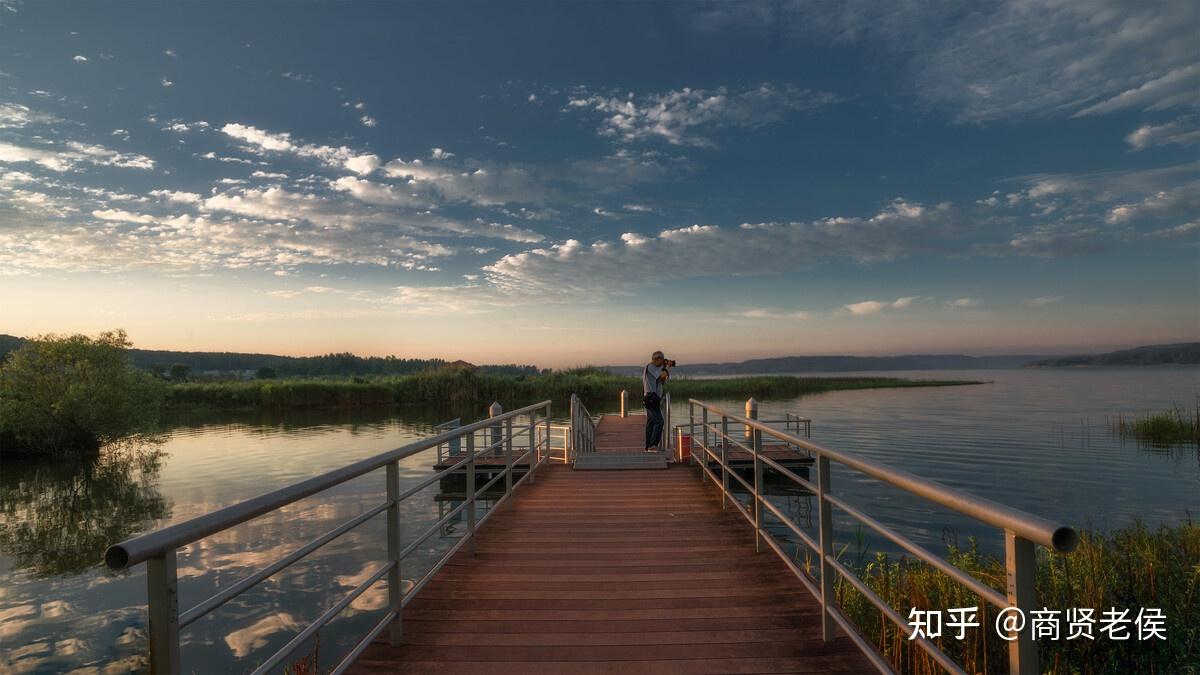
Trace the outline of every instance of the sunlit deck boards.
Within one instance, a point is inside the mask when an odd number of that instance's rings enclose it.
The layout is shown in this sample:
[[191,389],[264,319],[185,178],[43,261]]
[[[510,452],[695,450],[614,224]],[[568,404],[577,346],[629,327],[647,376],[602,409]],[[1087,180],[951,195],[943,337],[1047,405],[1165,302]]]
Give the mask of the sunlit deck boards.
[[772,553],[755,554],[752,533],[734,512],[722,512],[713,492],[701,485],[692,469],[678,467],[663,471],[581,472],[554,465],[517,493],[512,512],[500,511],[480,530],[477,556],[461,550],[403,612],[404,644],[396,649],[381,641],[371,645],[351,669],[358,673],[600,673],[871,672],[868,664],[846,637],[828,644],[821,641],[818,605]]
[[597,424],[595,440],[596,452],[601,453],[616,453],[643,452],[645,448],[645,433],[646,417],[642,415],[633,415],[623,418],[618,415],[610,414],[604,414]]

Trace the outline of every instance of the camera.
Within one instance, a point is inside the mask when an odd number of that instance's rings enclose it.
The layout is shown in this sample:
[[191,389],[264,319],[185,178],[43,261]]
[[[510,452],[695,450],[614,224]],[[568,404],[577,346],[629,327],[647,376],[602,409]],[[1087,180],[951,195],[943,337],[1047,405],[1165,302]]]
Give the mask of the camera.
[[664,357],[663,362],[663,368],[674,368],[676,365],[676,360],[668,359]]

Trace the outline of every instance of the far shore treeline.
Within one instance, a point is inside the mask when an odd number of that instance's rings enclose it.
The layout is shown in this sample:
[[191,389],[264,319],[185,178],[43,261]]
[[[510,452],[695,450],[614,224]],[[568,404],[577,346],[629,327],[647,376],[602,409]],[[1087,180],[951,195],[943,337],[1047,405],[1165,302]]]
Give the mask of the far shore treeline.
[[[481,410],[493,400],[511,406],[549,399],[563,406],[573,392],[598,409],[614,405],[621,390],[629,390],[636,402],[641,386],[639,378],[590,367],[553,371],[527,366],[476,366],[463,362],[362,358],[347,354],[296,360],[327,375],[320,377],[286,377],[275,366],[259,365],[251,373],[225,377],[193,372],[188,363],[138,368],[126,332],[117,330],[94,337],[48,335],[24,341],[0,357],[0,454],[71,455],[94,453],[104,444],[130,436],[153,434],[166,411],[200,409],[248,409],[275,410],[396,406],[476,407]],[[940,386],[978,383],[958,380],[916,380],[876,377],[747,376],[723,379],[676,379],[670,386],[675,398],[793,398],[800,395],[840,389]]]

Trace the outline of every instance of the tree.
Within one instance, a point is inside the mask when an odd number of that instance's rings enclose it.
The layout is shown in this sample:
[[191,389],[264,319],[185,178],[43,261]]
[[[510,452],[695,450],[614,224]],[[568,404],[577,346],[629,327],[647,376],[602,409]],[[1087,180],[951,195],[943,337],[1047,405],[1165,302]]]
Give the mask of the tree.
[[171,382],[185,382],[190,372],[190,367],[181,363],[176,363],[171,365],[169,370]]
[[275,379],[277,376],[276,369],[269,367],[260,367],[256,372],[256,379]]
[[103,333],[94,339],[84,335],[59,336],[51,334],[32,339],[10,354],[0,366],[0,453],[49,454],[81,454],[98,450],[102,445],[133,435],[149,433],[157,426],[166,396],[163,386],[149,374],[134,368],[126,355],[130,344],[124,330]]

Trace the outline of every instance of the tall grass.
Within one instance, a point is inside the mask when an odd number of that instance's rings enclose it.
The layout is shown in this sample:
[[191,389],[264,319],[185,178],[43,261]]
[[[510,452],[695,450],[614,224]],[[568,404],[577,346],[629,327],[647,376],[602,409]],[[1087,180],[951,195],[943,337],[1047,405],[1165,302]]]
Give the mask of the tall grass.
[[[1131,620],[1141,608],[1161,608],[1166,616],[1167,640],[1138,640],[1135,625],[1128,624],[1131,640],[1112,641],[1095,626],[1095,639],[1066,640],[1065,619],[1059,641],[1039,640],[1042,672],[1060,674],[1121,673],[1200,673],[1200,527],[1190,520],[1176,526],[1162,526],[1154,531],[1139,523],[1108,533],[1089,530],[1081,533],[1080,547],[1069,555],[1056,555],[1039,548],[1036,576],[1039,609],[1094,608],[1097,623],[1107,608],[1130,609]],[[869,557],[859,548],[855,560],[843,561],[855,569],[868,586],[907,619],[910,608],[946,610],[950,608],[978,606],[980,627],[966,630],[966,640],[958,641],[951,631],[932,641],[970,673],[1007,673],[1007,643],[995,634],[995,611],[976,596],[924,562],[904,557],[895,559],[881,552]],[[837,598],[846,613],[899,672],[916,675],[942,673],[942,669],[849,584],[839,579],[836,588]],[[949,544],[947,560],[1003,593],[1006,576],[1003,560],[980,553],[973,539],[965,547]]]
[[1111,422],[1113,430],[1123,437],[1128,437],[1156,445],[1165,445],[1184,442],[1193,442],[1200,443],[1200,404],[1194,412],[1189,412],[1177,407],[1171,410],[1130,418],[1119,416]]
[[[175,384],[170,387],[168,401],[175,408],[197,407],[231,409],[274,409],[403,405],[430,405],[447,406],[486,405],[494,400],[513,405],[548,399],[561,403],[567,401],[572,393],[577,394],[589,405],[615,404],[621,390],[628,390],[636,401],[641,393],[641,378],[616,375],[594,368],[580,368],[533,375],[515,375],[446,368],[402,376],[343,379],[291,379],[190,383]],[[730,398],[754,396],[765,399],[786,398],[830,390],[893,387],[940,386],[975,383],[963,381],[911,380],[896,378],[854,377],[825,378],[815,377],[765,376],[706,380],[674,379],[667,388],[678,401],[688,398]]]

